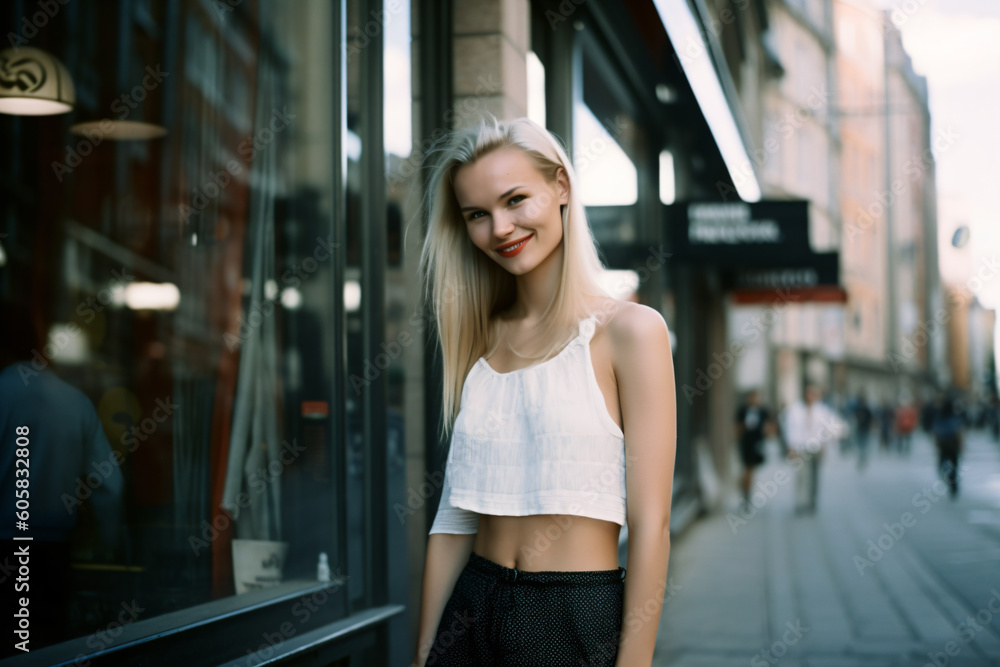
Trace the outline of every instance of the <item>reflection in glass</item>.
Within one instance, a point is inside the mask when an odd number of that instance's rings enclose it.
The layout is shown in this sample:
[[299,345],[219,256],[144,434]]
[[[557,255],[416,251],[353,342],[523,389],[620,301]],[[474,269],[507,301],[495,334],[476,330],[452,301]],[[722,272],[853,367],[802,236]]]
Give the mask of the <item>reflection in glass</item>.
[[527,116],[543,127],[546,127],[545,80],[545,71],[544,66],[534,51],[529,51],[527,55]]
[[344,269],[344,300],[343,313],[347,338],[347,366],[344,384],[346,431],[346,506],[347,568],[351,575],[348,579],[347,590],[352,610],[363,607],[365,558],[365,447],[363,424],[363,384],[356,380],[365,377],[364,338],[366,334],[362,317],[362,301],[369,298],[362,277],[363,246],[362,229],[367,222],[362,217],[364,138],[368,128],[364,126],[369,119],[364,104],[362,85],[362,61],[370,41],[364,31],[368,18],[362,14],[364,5],[360,0],[347,0],[347,138],[345,145],[347,155],[346,190],[346,265]]
[[622,206],[635,204],[638,197],[638,173],[636,167],[616,140],[596,117],[586,104],[578,103],[574,108],[573,157],[580,181],[584,206]]
[[[386,4],[387,16],[384,34],[385,83],[383,124],[385,141],[386,202],[385,341],[378,347],[386,352],[389,361],[385,370],[386,390],[386,473],[388,513],[387,522],[388,553],[405,554],[408,548],[407,523],[415,514],[408,512],[413,502],[408,498],[406,476],[407,424],[404,399],[408,382],[420,382],[420,374],[406,375],[406,367],[420,367],[420,331],[414,327],[415,304],[420,303],[413,280],[416,252],[406,252],[404,245],[404,220],[412,220],[415,197],[411,196],[413,165],[418,158],[412,154],[412,89],[410,2]],[[405,558],[399,567],[390,567],[387,584],[390,602],[410,606],[410,582],[415,575],[408,566],[411,559]],[[408,644],[389,647],[389,664],[406,664],[412,656]],[[408,633],[407,619],[400,618],[397,625]]]
[[[117,620],[122,601],[134,599],[143,612],[133,623],[246,592],[315,585],[319,552],[327,552],[334,580],[350,572],[351,585],[361,584],[364,561],[337,562],[338,511],[340,443],[331,405],[337,333],[329,328],[338,299],[330,295],[337,250],[331,235],[340,194],[334,184],[331,155],[337,142],[332,95],[315,93],[334,88],[330,31],[336,6],[321,0],[281,3],[253,0],[237,3],[121,3],[80,0],[62,7],[32,41],[71,65],[79,108],[64,118],[0,118],[3,182],[14,193],[3,237],[6,262],[0,281],[1,308],[25,305],[43,337],[57,341],[43,362],[91,404],[121,473],[122,516],[115,544],[102,549],[92,500],[82,497],[68,559],[65,639],[85,636]],[[67,131],[72,124],[105,116],[167,127],[167,136],[154,140],[111,141]],[[352,133],[343,139],[349,153],[351,270],[357,267],[360,130],[355,67]],[[334,594],[321,611],[332,618],[347,615],[345,596]],[[349,410],[353,451],[358,453],[359,413]],[[354,486],[346,492],[354,510],[363,506],[363,489]],[[85,460],[81,478],[108,461]],[[147,68],[169,73],[158,81],[146,76]],[[247,648],[256,649],[261,638],[247,637]],[[346,313],[349,325],[357,321],[357,310]]]
[[668,150],[662,150],[659,155],[659,171],[660,175],[659,188],[659,193],[660,201],[664,204],[670,204],[674,203],[676,194],[674,165],[672,152]]

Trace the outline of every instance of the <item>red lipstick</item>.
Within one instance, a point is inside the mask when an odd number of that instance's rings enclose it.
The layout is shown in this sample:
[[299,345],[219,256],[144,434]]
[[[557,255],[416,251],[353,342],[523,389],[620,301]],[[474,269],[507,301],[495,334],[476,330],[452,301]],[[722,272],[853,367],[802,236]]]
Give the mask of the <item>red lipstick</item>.
[[533,233],[522,239],[506,244],[497,248],[497,252],[504,257],[510,258],[515,256],[523,250],[526,244],[533,236]]

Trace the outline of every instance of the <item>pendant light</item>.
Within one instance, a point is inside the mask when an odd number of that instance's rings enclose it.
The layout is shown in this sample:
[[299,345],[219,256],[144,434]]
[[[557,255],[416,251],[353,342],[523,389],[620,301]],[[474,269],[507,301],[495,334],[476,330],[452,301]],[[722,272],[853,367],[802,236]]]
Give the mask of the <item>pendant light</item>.
[[0,113],[15,115],[54,115],[72,111],[76,101],[72,80],[66,67],[56,58],[44,50],[32,47],[20,47],[16,49],[10,48],[0,51]]

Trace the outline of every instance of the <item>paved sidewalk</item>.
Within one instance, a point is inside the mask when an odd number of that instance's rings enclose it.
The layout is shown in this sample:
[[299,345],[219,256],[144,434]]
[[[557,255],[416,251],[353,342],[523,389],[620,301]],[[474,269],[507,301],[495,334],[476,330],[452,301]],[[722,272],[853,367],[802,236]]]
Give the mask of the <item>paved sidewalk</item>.
[[874,437],[868,468],[859,473],[853,452],[828,451],[821,465],[817,515],[793,516],[794,470],[771,448],[767,464],[756,471],[755,488],[772,481],[773,493],[754,513],[738,513],[735,494],[728,511],[701,518],[673,543],[668,580],[675,586],[664,607],[653,665],[676,667],[727,667],[731,666],[834,667],[972,666],[1000,665],[1000,446],[982,432],[970,432],[960,468],[962,478],[959,498],[952,501],[938,480],[933,442],[918,432],[908,458],[880,451]]

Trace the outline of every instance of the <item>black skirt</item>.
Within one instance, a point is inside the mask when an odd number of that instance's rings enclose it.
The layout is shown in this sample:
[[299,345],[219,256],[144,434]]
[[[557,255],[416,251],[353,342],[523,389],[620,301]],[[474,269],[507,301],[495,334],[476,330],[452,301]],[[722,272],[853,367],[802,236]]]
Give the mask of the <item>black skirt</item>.
[[615,570],[526,572],[505,567],[473,552],[458,579],[444,610],[426,665],[430,667],[471,666],[510,667],[613,666],[616,658],[622,622],[625,568],[619,567]]

